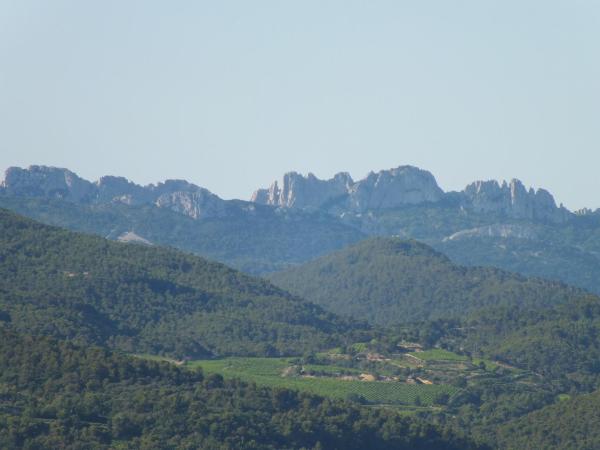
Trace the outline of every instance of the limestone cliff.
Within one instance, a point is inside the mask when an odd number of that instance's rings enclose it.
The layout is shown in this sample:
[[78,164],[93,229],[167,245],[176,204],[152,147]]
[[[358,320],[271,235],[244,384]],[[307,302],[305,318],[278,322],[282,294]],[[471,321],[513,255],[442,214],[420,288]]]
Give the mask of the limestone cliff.
[[558,223],[565,222],[570,214],[565,208],[557,206],[553,197],[549,192],[543,189],[535,190],[531,188],[527,190],[519,180],[513,179],[508,183],[504,182],[500,184],[496,181],[478,181],[468,185],[462,193],[463,206],[478,212],[490,212],[503,214],[511,218],[547,221]]
[[285,174],[281,183],[276,181],[267,189],[262,189],[255,192],[252,197],[252,201],[268,205],[292,208],[315,209],[334,203],[345,209],[355,212],[361,212],[374,209],[393,208],[405,205],[429,202],[436,202],[442,199],[444,194],[437,184],[432,174],[426,171],[410,166],[402,166],[394,169],[371,173],[364,179],[354,182],[348,173],[339,173],[329,180],[321,180],[310,174],[305,177],[295,172]]
[[163,183],[140,186],[122,177],[106,176],[93,183],[83,179],[67,169],[42,166],[31,166],[26,169],[12,167],[7,170],[0,188],[5,194],[22,197],[58,198],[77,203],[93,204],[112,203],[123,203],[131,205],[153,204],[159,207],[167,208],[196,219],[215,217],[223,217],[228,209],[229,202],[221,199],[207,190],[183,180],[168,180]]
[[561,206],[557,206],[552,195],[544,189],[526,189],[518,179],[500,184],[496,181],[477,181],[467,186],[463,191],[446,193],[439,187],[434,177],[430,172],[411,166],[400,167],[369,174],[365,179],[354,182],[348,173],[341,173],[328,180],[321,180],[310,174],[305,177],[295,172],[291,172],[285,175],[282,182],[274,182],[270,188],[256,191],[251,198],[253,202],[280,207],[306,209],[325,209],[338,214],[350,213],[359,214],[366,212],[400,208],[410,205],[435,204],[444,201],[458,205],[463,209],[481,213],[494,213],[514,219],[521,219],[563,223],[573,214]]

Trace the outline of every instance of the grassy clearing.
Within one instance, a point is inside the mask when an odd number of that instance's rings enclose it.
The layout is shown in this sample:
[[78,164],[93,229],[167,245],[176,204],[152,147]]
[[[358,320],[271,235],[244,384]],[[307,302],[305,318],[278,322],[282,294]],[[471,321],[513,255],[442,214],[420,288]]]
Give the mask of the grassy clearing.
[[425,351],[410,353],[410,355],[424,361],[467,361],[468,357],[451,352],[446,350],[440,349],[431,349]]
[[[453,386],[443,385],[414,385],[391,381],[387,382],[379,381],[370,382],[356,381],[348,381],[330,377],[309,378],[305,377],[282,377],[283,370],[290,365],[290,360],[286,358],[226,358],[217,360],[200,360],[187,363],[187,367],[201,367],[207,373],[218,373],[226,377],[237,378],[260,385],[293,389],[309,392],[323,396],[344,399],[357,395],[374,404],[399,405],[412,405],[419,403],[424,406],[430,406],[434,404],[436,398],[442,394],[453,395],[459,390]],[[333,374],[349,370],[334,366],[315,365],[304,367]]]

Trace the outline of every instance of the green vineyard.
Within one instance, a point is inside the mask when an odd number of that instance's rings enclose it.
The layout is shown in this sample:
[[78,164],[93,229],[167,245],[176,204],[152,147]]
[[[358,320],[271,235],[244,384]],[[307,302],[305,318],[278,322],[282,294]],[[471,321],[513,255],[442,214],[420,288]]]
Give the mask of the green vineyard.
[[451,352],[446,350],[440,349],[432,349],[428,350],[411,353],[409,354],[423,361],[467,361],[468,357]]
[[[403,382],[393,381],[369,381],[347,380],[331,376],[317,377],[287,376],[282,375],[291,363],[289,358],[226,358],[217,360],[199,360],[188,363],[188,367],[201,367],[207,373],[217,373],[230,378],[237,378],[265,386],[287,388],[310,392],[318,395],[343,399],[360,397],[372,404],[405,405],[414,405],[433,406],[441,396],[451,396],[458,392],[458,388],[447,385],[408,384]],[[330,374],[358,371],[334,366],[318,365],[320,366],[308,366]]]

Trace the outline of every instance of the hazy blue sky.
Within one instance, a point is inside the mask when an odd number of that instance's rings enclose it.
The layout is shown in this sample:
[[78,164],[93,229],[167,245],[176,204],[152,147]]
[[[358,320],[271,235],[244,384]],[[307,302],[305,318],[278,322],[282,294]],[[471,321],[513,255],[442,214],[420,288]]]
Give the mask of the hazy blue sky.
[[357,179],[371,171],[410,163],[432,171],[444,189],[460,189],[474,179],[521,177],[525,184],[547,188],[569,208],[600,207],[600,1],[499,1],[214,1],[119,1],[0,0],[0,171],[11,165],[45,164],[67,167],[92,180],[104,174],[122,175],[142,184],[170,178],[184,178],[206,187],[225,198],[248,198],[253,190],[292,170],[328,177],[339,171],[348,171]]

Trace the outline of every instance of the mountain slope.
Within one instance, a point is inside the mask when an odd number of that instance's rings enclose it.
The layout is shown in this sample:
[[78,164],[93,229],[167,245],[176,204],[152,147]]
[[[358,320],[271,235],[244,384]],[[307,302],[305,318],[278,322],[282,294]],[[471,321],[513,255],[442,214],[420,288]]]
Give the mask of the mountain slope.
[[362,230],[365,234],[383,236],[397,236],[419,240],[442,252],[461,265],[496,267],[525,275],[557,280],[600,294],[600,222],[596,214],[573,214],[565,224],[521,219],[512,219],[505,214],[492,211],[484,213],[462,208],[457,200],[449,199],[445,202],[408,206],[399,209],[381,210],[357,217],[344,216],[344,222]]
[[600,448],[600,430],[598,426],[600,422],[600,391],[585,395],[580,395],[568,400],[547,407],[500,427],[497,433],[497,440],[501,447],[510,450],[541,450],[564,449],[592,450]]
[[548,308],[537,308],[531,305],[525,305],[515,308],[506,305],[479,310],[467,317],[460,329],[447,330],[450,336],[458,336],[458,346],[468,351],[483,354],[490,358],[533,371],[549,378],[562,379],[563,383],[584,390],[600,387],[600,332],[600,298],[590,295],[585,297],[574,297],[571,301]]
[[115,243],[101,238],[75,233],[37,223],[0,209],[0,310],[5,320],[18,330],[70,339],[85,343],[99,344],[136,352],[163,353],[181,356],[216,354],[299,354],[310,349],[323,348],[341,340],[341,335],[352,330],[350,325],[317,307],[295,298],[266,282],[240,273],[225,266],[173,250],[144,245]]
[[315,448],[342,449],[413,449],[466,450],[477,448],[463,439],[418,420],[402,417],[389,411],[361,408],[349,403],[333,401],[282,389],[274,390],[249,385],[236,381],[226,381],[218,375],[203,376],[202,372],[185,370],[166,363],[159,363],[126,357],[100,348],[86,348],[46,338],[23,336],[7,330],[0,326],[0,447],[7,450],[22,448],[53,449],[59,448],[80,449],[140,449],[218,448],[279,449]]
[[285,211],[266,206],[232,201],[227,205],[239,205],[229,208],[226,216],[196,219],[177,211],[150,203],[135,205],[130,205],[120,202],[96,203],[77,203],[60,198],[46,198],[0,195],[0,206],[44,223],[83,232],[96,234],[111,239],[117,239],[125,233],[132,232],[153,243],[177,248],[225,263],[245,272],[255,274],[279,270],[358,241],[366,237],[363,233],[322,212]]
[[558,283],[537,279],[528,279],[518,275],[491,268],[467,268],[456,265],[443,255],[421,243],[393,238],[373,238],[301,266],[270,275],[269,279],[282,288],[320,305],[333,312],[367,320],[372,323],[387,325],[432,319],[463,316],[467,313],[486,306],[515,305],[545,306],[563,303],[575,298],[585,296],[584,292]]

